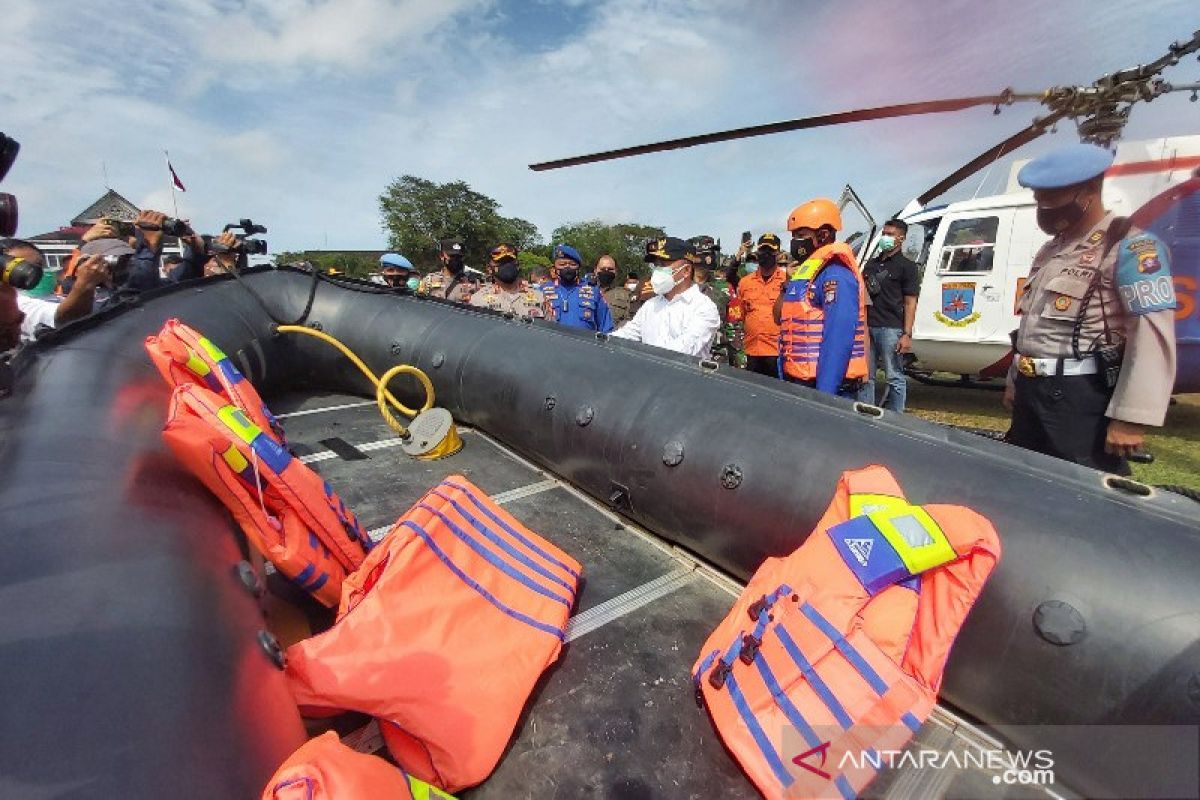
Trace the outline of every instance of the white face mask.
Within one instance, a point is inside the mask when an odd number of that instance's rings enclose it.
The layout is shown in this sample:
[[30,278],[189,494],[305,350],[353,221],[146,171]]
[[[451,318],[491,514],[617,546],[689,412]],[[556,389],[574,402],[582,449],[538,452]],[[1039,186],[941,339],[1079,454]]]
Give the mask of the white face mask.
[[676,286],[676,282],[673,276],[673,270],[669,267],[655,267],[650,278],[651,286],[656,295],[662,296],[668,293]]

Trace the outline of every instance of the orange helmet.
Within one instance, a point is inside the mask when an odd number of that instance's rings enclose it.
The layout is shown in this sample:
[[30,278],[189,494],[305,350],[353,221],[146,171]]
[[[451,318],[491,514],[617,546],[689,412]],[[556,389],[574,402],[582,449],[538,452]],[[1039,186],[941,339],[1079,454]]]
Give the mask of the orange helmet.
[[824,198],[818,198],[806,202],[794,209],[788,218],[787,227],[789,231],[794,231],[799,228],[809,228],[817,230],[826,225],[831,227],[836,231],[840,231],[842,227],[840,211],[837,205],[831,200]]

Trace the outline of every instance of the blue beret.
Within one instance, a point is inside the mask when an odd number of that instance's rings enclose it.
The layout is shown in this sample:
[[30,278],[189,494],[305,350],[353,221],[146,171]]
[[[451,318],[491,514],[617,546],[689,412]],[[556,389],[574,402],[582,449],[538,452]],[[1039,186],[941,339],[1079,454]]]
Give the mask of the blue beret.
[[395,253],[386,253],[380,257],[379,262],[381,267],[392,267],[402,269],[412,270],[413,266],[409,260],[402,255]]
[[1017,179],[1021,186],[1032,189],[1054,189],[1072,186],[1088,181],[1103,174],[1113,162],[1115,156],[1107,150],[1094,144],[1076,144],[1057,149],[1032,160],[1020,169]]
[[577,265],[582,265],[582,257],[576,249],[568,245],[562,244],[554,246],[553,255],[554,260],[565,258],[574,261]]

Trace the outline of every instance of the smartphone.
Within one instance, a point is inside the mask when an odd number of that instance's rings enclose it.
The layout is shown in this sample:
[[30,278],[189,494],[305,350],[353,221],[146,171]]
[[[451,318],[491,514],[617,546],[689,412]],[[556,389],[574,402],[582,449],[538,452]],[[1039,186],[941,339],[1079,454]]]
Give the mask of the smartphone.
[[748,244],[752,242],[752,232],[748,230],[742,233],[741,240],[742,244]]

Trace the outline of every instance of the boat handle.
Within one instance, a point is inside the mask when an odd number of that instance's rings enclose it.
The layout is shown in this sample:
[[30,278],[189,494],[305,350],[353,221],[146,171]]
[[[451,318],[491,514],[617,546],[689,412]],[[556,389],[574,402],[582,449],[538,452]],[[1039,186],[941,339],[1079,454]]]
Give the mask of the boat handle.
[[1108,488],[1143,497],[1149,497],[1153,493],[1151,487],[1147,485],[1132,479],[1120,476],[1110,475],[1104,476],[1104,483]]
[[701,359],[698,364],[700,368],[711,371],[714,371],[718,369],[718,362],[712,359]]
[[883,414],[883,409],[873,405],[856,401],[854,404],[854,410],[861,415],[873,417],[877,418],[881,418]]

